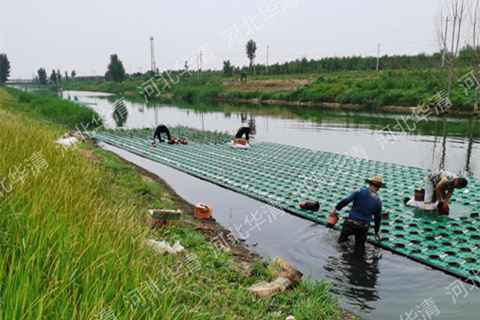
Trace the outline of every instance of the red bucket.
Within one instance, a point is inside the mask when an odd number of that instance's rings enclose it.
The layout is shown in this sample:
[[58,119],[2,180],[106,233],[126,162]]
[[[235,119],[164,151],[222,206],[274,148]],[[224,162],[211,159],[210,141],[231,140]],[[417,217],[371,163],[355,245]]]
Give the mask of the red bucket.
[[318,211],[320,209],[320,205],[319,202],[301,202],[299,206],[300,206],[300,208],[311,211]]
[[333,216],[329,215],[329,217],[327,223],[327,227],[334,227],[336,224],[339,218],[337,218],[339,217],[335,215]]
[[449,209],[450,211],[449,205],[446,203],[441,204],[443,205],[438,204],[437,207],[440,212],[440,213],[445,214],[449,214]]

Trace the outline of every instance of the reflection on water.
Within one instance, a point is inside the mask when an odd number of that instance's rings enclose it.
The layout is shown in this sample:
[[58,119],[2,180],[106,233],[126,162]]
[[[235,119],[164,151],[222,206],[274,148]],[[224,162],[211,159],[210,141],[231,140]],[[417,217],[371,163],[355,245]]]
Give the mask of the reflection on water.
[[117,127],[123,127],[127,121],[129,113],[128,114],[128,109],[126,104],[123,100],[119,100],[114,103],[114,109],[113,114],[112,116],[115,121]]
[[444,114],[443,119],[443,131],[442,150],[442,154],[441,159],[439,165],[439,170],[445,170],[445,164],[446,150],[447,132],[447,119],[446,114]]
[[364,311],[369,311],[373,308],[366,302],[379,300],[379,295],[376,288],[378,284],[378,278],[380,273],[379,268],[379,262],[381,258],[381,251],[377,248],[371,246],[367,246],[363,248],[358,246],[345,244],[339,247],[342,252],[340,256],[329,256],[324,267],[328,275],[327,277],[333,279],[337,283],[344,285],[343,291],[337,292],[345,296],[356,305],[360,306]]
[[394,128],[408,116],[389,113],[383,114],[378,112],[357,110],[328,110],[297,106],[292,107],[271,105],[267,106],[220,104],[189,104],[177,102],[171,104],[153,103],[145,104],[144,100],[124,101],[129,113],[123,113],[123,106],[115,108],[116,96],[85,92],[62,92],[63,97],[72,96],[82,101],[91,103],[90,107],[109,118],[104,120],[108,127],[113,128],[121,126],[130,128],[158,126],[161,122],[169,126],[180,124],[206,130],[228,132],[232,134],[243,124],[249,124],[255,141],[265,141],[285,144],[340,154],[345,154],[354,147],[363,149],[369,159],[434,170],[441,168],[463,175],[480,177],[480,126],[476,125],[478,118],[433,116],[416,122],[414,127],[409,121],[408,128],[415,128],[411,131],[393,132],[394,141],[382,145],[378,138],[382,134],[385,127]]
[[256,123],[254,117],[255,116],[251,116],[251,117],[248,121],[248,125],[250,128],[250,134],[253,136],[255,136],[256,132]]
[[470,132],[468,145],[467,150],[467,158],[465,168],[465,172],[466,170],[468,177],[472,177],[474,174],[470,166],[470,163],[472,154],[472,150],[476,125],[478,120],[478,116],[474,116],[472,119],[471,124],[471,128]]

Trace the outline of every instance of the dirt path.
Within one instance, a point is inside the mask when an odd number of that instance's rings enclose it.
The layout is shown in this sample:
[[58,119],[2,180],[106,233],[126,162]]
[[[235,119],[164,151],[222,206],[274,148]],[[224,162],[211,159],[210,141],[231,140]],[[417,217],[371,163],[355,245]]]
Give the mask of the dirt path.
[[223,86],[229,90],[234,91],[275,91],[289,91],[293,90],[312,82],[316,80],[314,78],[310,79],[306,78],[304,79],[286,78],[284,79],[248,79],[248,81],[242,82],[237,80],[235,81],[222,82]]

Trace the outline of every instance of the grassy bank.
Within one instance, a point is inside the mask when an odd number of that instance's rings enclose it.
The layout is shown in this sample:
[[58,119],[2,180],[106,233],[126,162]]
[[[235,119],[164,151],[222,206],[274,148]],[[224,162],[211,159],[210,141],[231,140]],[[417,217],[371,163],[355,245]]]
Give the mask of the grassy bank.
[[[65,131],[62,127],[49,125],[37,120],[42,118],[53,119],[51,114],[36,111],[30,102],[20,103],[20,95],[10,94],[0,87],[0,124],[2,131],[0,142],[0,175],[3,185],[0,207],[1,242],[0,253],[0,319],[101,319],[113,314],[118,319],[273,319],[280,313],[279,320],[292,313],[298,319],[335,319],[344,318],[325,282],[315,283],[305,281],[291,293],[277,294],[268,298],[256,299],[246,290],[248,286],[269,276],[262,263],[255,263],[248,274],[243,273],[235,265],[231,255],[218,251],[193,229],[195,222],[186,214],[180,226],[153,231],[145,226],[146,210],[150,208],[177,208],[178,204],[161,185],[140,175],[136,170],[114,155],[92,146],[86,146],[105,159],[105,163],[90,163],[74,149],[62,150],[52,142]],[[185,252],[174,255],[160,255],[143,247],[144,239],[168,240],[171,244],[178,239],[185,248]],[[186,272],[186,261],[195,261],[200,267],[193,272]],[[70,112],[74,113],[82,106],[69,104]]]
[[75,129],[78,125],[79,130],[86,129],[92,129],[101,125],[103,120],[90,108],[67,100],[60,99],[57,92],[48,90],[42,90],[34,93],[26,92],[10,88],[4,88],[4,90],[18,102],[10,105],[10,108],[15,111],[29,116],[29,118],[48,122],[56,124],[61,124],[71,129]]
[[[370,71],[366,72],[331,73],[311,75],[291,76],[263,76],[251,77],[245,82],[241,82],[236,78],[226,78],[215,76],[200,78],[181,78],[179,82],[165,89],[162,93],[167,93],[175,99],[191,102],[225,100],[243,100],[254,99],[260,101],[272,100],[289,102],[354,104],[368,107],[397,106],[412,107],[433,99],[436,93],[447,89],[447,69],[415,69],[413,70],[395,70],[375,72]],[[80,90],[87,90],[117,93],[139,94],[142,83],[148,79],[136,79],[127,80],[121,84],[116,84],[108,82],[96,83],[70,83],[65,85],[63,89]],[[454,109],[461,110],[473,110],[473,89],[466,96],[464,88],[460,87],[461,82],[455,81],[451,99]],[[471,70],[464,68],[458,68],[454,79],[459,80]],[[159,91],[164,84],[163,81],[158,81]]]

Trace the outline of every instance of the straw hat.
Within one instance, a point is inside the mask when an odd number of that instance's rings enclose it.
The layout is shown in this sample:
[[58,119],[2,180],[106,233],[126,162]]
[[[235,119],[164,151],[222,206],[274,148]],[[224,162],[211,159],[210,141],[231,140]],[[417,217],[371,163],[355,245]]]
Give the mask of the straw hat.
[[386,188],[386,186],[383,182],[383,179],[381,177],[377,176],[376,176],[371,179],[367,179],[364,181],[370,184],[370,183],[380,188]]

